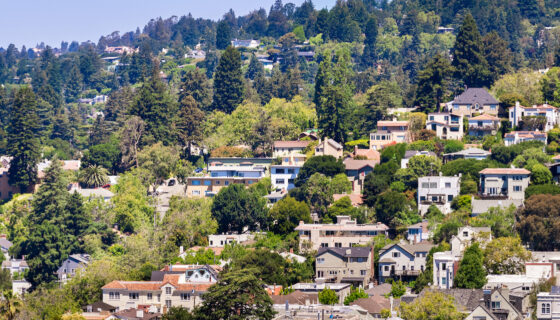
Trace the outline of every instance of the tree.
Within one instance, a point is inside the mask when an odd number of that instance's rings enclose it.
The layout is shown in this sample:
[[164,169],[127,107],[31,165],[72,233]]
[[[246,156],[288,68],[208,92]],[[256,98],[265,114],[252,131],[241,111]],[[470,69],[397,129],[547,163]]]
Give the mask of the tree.
[[397,83],[397,82],[384,80],[373,86],[367,91],[367,99],[363,107],[362,115],[364,123],[360,129],[363,134],[368,134],[377,128],[377,122],[386,118],[389,108],[400,108],[403,104],[401,93],[401,89]]
[[542,164],[538,163],[534,165],[533,165],[531,169],[531,182],[535,185],[549,184],[552,180],[552,174],[550,170],[545,166]]
[[362,57],[362,66],[371,66],[376,59],[376,55],[375,46],[377,41],[378,31],[378,24],[377,20],[374,15],[371,15],[368,20],[366,25],[365,32],[364,49]]
[[355,288],[351,287],[350,294],[344,298],[344,305],[348,305],[358,299],[364,298],[368,298],[370,296],[361,288]]
[[420,106],[421,110],[428,112],[439,111],[444,98],[449,94],[450,88],[450,79],[453,69],[447,58],[437,53],[425,66],[420,72],[418,76],[418,83],[416,91],[416,99],[415,104]]
[[231,28],[227,20],[221,20],[218,24],[216,32],[216,45],[217,49],[222,50],[226,49],[231,44],[232,32]]
[[212,206],[212,216],[218,221],[218,232],[230,232],[235,231],[241,233],[246,226],[250,230],[256,230],[259,226],[264,228],[265,220],[265,206],[264,199],[248,191],[244,185],[237,184],[233,184],[225,188],[222,188],[215,197]]
[[39,129],[38,118],[36,111],[36,99],[32,90],[28,87],[24,87],[15,92],[10,119],[7,129],[7,152],[12,158],[8,172],[10,185],[17,187],[22,192],[27,192],[37,181],[37,164],[40,157],[40,153],[39,141],[37,133]]
[[519,274],[524,272],[524,263],[531,259],[531,253],[524,248],[519,237],[501,237],[499,238],[495,238],[486,245],[483,251],[484,255],[484,265],[487,271],[491,274]]
[[15,320],[22,308],[22,302],[11,290],[7,290],[2,292],[2,300],[0,303],[0,313],[4,316],[6,320]]
[[260,248],[249,252],[247,254],[233,262],[235,270],[249,270],[259,279],[265,283],[274,283],[286,286],[292,284],[287,282],[288,278],[286,275],[286,260],[277,253],[264,248]]
[[146,176],[143,178],[152,185],[154,192],[158,185],[162,184],[164,180],[168,179],[177,167],[180,158],[177,148],[164,146],[159,142],[155,144],[144,148],[138,155],[139,168],[144,169]]
[[345,172],[345,168],[343,163],[334,157],[329,155],[323,156],[317,156],[309,158],[304,164],[299,173],[297,179],[296,177],[295,185],[299,187],[303,185],[313,174],[318,173],[323,174],[328,177],[333,177],[338,174]]
[[405,294],[406,292],[406,286],[401,282],[403,281],[399,280],[397,281],[393,281],[391,288],[390,295],[395,298],[399,298]]
[[286,235],[294,231],[295,227],[302,221],[309,223],[311,222],[310,210],[306,203],[298,201],[291,197],[287,196],[274,204],[269,213],[270,219],[276,222],[271,226],[271,230],[277,234]]
[[516,228],[520,235],[523,242],[529,245],[532,250],[541,251],[545,251],[552,250],[560,244],[560,225],[559,221],[560,213],[560,195],[556,195],[536,194],[527,199],[523,208],[518,211]]
[[482,39],[477,27],[474,19],[469,12],[465,17],[462,25],[459,29],[453,49],[453,59],[452,64],[455,69],[456,78],[462,79],[467,86],[472,87],[477,87],[488,86],[490,83],[490,73],[488,69],[488,63],[484,56]]
[[323,290],[319,292],[318,296],[319,300],[320,303],[326,305],[333,305],[338,303],[339,299],[334,290],[330,289],[327,285]]
[[499,35],[495,30],[486,34],[483,38],[484,56],[488,63],[491,80],[492,84],[501,76],[509,72],[511,68],[512,53],[509,49],[509,44],[503,39]]
[[204,112],[199,108],[197,103],[192,96],[188,95],[181,100],[179,104],[179,111],[176,123],[177,131],[179,138],[179,140],[183,146],[187,147],[189,151],[194,143],[198,143],[203,139],[202,128],[202,124],[204,117]]
[[543,184],[541,185],[530,185],[525,191],[525,198],[527,199],[532,196],[538,194],[548,194],[553,195],[560,194],[560,186],[558,186],[554,184]]
[[241,69],[241,56],[239,51],[231,46],[229,46],[220,58],[214,77],[214,86],[213,109],[222,111],[229,114],[234,111],[237,106],[243,101],[244,86],[243,77]]
[[474,243],[466,249],[463,258],[460,263],[455,280],[455,284],[458,288],[479,289],[483,287],[486,283],[486,272],[483,266],[484,258],[482,250],[480,248],[478,243]]
[[462,312],[458,311],[455,305],[455,299],[450,295],[441,292],[428,290],[424,296],[415,300],[411,304],[401,303],[400,308],[400,316],[405,319],[410,320],[427,320],[431,319],[440,320],[461,320],[464,316]]
[[412,210],[410,203],[406,196],[404,194],[393,191],[387,191],[378,195],[375,207],[375,213],[377,221],[383,223],[392,228],[410,223],[415,223],[419,218]]
[[195,317],[188,309],[184,307],[172,307],[163,315],[162,319],[165,320],[193,320],[196,318]]
[[259,77],[264,77],[264,68],[263,64],[259,61],[255,55],[253,54],[251,57],[249,65],[245,74],[245,77],[251,80],[254,80]]
[[79,180],[84,186],[88,187],[92,187],[96,188],[107,184],[109,180],[108,175],[108,170],[100,166],[96,165],[91,165],[86,168],[81,170],[79,174]]
[[271,320],[275,313],[272,307],[272,300],[263,288],[263,283],[254,275],[252,271],[247,269],[228,272],[222,275],[217,283],[209,288],[207,292],[202,296],[203,302],[201,306],[195,311],[197,319],[207,319],[240,320],[250,318],[254,318],[266,320]]
[[180,101],[187,96],[191,96],[196,102],[199,108],[203,110],[207,110],[211,104],[212,96],[212,91],[211,86],[206,75],[199,69],[195,69],[186,72],[182,80],[180,89],[179,100]]
[[415,293],[419,293],[427,286],[433,282],[433,257],[434,253],[439,252],[449,251],[451,249],[448,243],[442,242],[436,246],[431,248],[426,258],[426,269],[419,276],[414,283],[413,290]]
[[153,217],[154,209],[146,192],[146,188],[139,176],[142,172],[139,173],[136,168],[134,171],[126,173],[120,176],[117,184],[113,188],[114,196],[110,199],[113,205],[114,221],[122,232],[132,232],[140,226],[148,221]]
[[327,211],[328,206],[333,200],[333,194],[329,178],[324,175],[320,173],[314,173],[307,181],[301,189],[303,189],[304,197],[307,202],[314,212],[318,213],[324,218]]

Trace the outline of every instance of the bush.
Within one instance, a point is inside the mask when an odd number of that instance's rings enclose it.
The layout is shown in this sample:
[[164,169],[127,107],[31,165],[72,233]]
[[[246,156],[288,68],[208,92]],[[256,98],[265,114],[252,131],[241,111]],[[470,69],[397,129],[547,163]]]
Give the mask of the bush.
[[531,182],[536,185],[549,184],[552,180],[552,174],[549,169],[545,166],[541,164],[538,163],[533,166],[531,170]]
[[542,184],[538,185],[530,185],[525,191],[525,198],[527,199],[532,196],[538,194],[548,194],[553,195],[560,194],[560,186],[553,184]]
[[448,140],[445,142],[444,151],[446,153],[452,153],[460,151],[464,149],[464,145],[461,141],[457,140]]

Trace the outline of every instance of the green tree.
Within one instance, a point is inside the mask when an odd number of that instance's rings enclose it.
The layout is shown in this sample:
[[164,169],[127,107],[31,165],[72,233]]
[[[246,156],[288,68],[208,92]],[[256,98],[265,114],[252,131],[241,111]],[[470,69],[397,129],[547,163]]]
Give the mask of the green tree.
[[244,87],[243,77],[241,69],[241,57],[240,52],[231,46],[229,46],[220,58],[214,77],[214,86],[213,109],[222,111],[228,114],[233,112],[237,106],[243,101]]
[[6,320],[15,320],[17,316],[20,312],[23,306],[22,301],[10,290],[6,290],[1,293],[3,298],[0,304],[0,312]]
[[364,298],[368,298],[370,296],[361,288],[355,288],[351,287],[351,290],[349,295],[345,297],[344,301],[344,305],[348,305],[358,299]]
[[323,222],[334,222],[337,216],[349,216],[356,220],[358,224],[362,224],[366,222],[365,216],[362,210],[353,206],[349,197],[345,196],[334,202],[327,210],[327,215],[324,217]]
[[560,186],[558,186],[554,184],[543,184],[541,185],[530,185],[525,191],[525,198],[527,199],[533,195],[540,194],[549,194],[551,195],[560,194]]
[[481,289],[486,283],[486,272],[483,266],[484,258],[482,250],[480,248],[478,243],[474,243],[466,249],[463,258],[460,263],[455,280],[455,285],[460,288],[475,289]]
[[345,167],[343,163],[339,160],[332,156],[328,155],[324,156],[317,156],[309,158],[304,164],[299,173],[294,185],[299,186],[304,184],[313,174],[318,173],[323,174],[328,177],[333,177],[341,173],[345,173]]
[[502,237],[498,238],[495,238],[486,245],[483,251],[484,255],[484,265],[486,270],[491,274],[519,274],[524,272],[524,262],[525,262],[531,259],[531,253],[524,248],[519,237]]
[[378,195],[375,207],[375,214],[378,222],[382,222],[391,228],[395,228],[404,225],[417,222],[419,220],[419,216],[413,212],[410,202],[404,194],[393,191],[387,191]]
[[269,213],[270,219],[276,222],[271,226],[271,230],[277,234],[286,235],[294,231],[301,220],[309,224],[311,222],[310,209],[306,203],[298,201],[291,197],[287,196],[274,204]]
[[338,303],[340,298],[336,295],[335,291],[326,286],[323,290],[319,292],[318,296],[319,300],[320,303],[326,305],[333,305]]
[[256,318],[266,320],[273,319],[275,312],[272,307],[272,301],[266,292],[263,288],[263,284],[254,274],[251,270],[237,270],[221,275],[220,280],[214,285],[202,296],[203,302],[201,306],[195,311],[196,318],[203,319],[207,319],[240,320],[250,318]]
[[183,98],[187,96],[192,96],[197,103],[198,107],[203,110],[207,110],[211,104],[212,96],[212,91],[211,86],[206,75],[199,69],[195,69],[187,71],[182,79],[180,90],[179,101]]
[[231,28],[227,20],[222,20],[218,23],[216,33],[216,45],[217,49],[221,50],[225,50],[231,44],[232,32]]
[[377,20],[374,15],[371,15],[368,20],[366,26],[365,31],[364,50],[362,55],[361,60],[363,66],[371,66],[376,59],[376,48],[375,46],[377,41],[378,31],[378,24]]
[[543,164],[537,163],[531,169],[531,182],[536,185],[548,184],[551,183],[552,179],[552,174],[550,170],[545,166]]
[[195,317],[188,309],[184,307],[172,307],[163,315],[162,319],[165,320],[193,320],[196,318]]
[[363,128],[361,128],[362,134],[367,135],[377,128],[377,121],[385,119],[389,108],[400,108],[403,104],[401,92],[401,89],[396,81],[388,81],[384,80],[373,86],[367,91],[367,99],[363,107],[363,113],[361,116],[363,120]]
[[157,186],[161,184],[173,174],[179,163],[179,151],[174,147],[163,146],[160,142],[153,145],[145,147],[138,155],[138,160],[140,168],[144,170],[145,176],[143,177],[152,187],[154,192]]
[[536,194],[525,200],[524,207],[518,211],[516,229],[524,242],[533,250],[538,251],[543,251],[552,250],[560,244],[558,237],[560,233],[560,226],[557,222],[560,216],[560,195]]
[[395,298],[399,298],[405,294],[406,292],[406,286],[401,282],[403,281],[399,280],[397,281],[393,281],[391,288],[390,295],[394,297]]
[[418,84],[416,90],[416,99],[415,104],[419,105],[424,112],[439,112],[441,104],[446,96],[448,96],[450,92],[450,79],[453,69],[448,59],[441,54],[437,54],[428,62],[420,72],[418,76]]
[[70,69],[70,73],[65,88],[66,101],[69,102],[75,101],[81,93],[83,89],[83,77],[77,65],[73,64],[72,68]]
[[489,70],[492,84],[501,76],[509,72],[511,68],[512,54],[509,48],[509,44],[503,39],[499,35],[496,31],[493,31],[488,33],[483,37],[484,55],[488,63]]
[[263,64],[259,61],[255,55],[253,54],[251,57],[249,65],[245,74],[245,77],[251,80],[254,80],[259,77],[264,77],[264,68]]
[[472,87],[477,87],[488,86],[490,83],[490,75],[488,63],[485,59],[482,39],[474,19],[469,12],[465,17],[462,25],[459,29],[453,49],[453,59],[452,64],[455,69],[456,78],[462,79],[467,86]]
[[146,187],[142,182],[139,175],[144,173],[133,171],[121,175],[117,184],[112,189],[115,194],[110,200],[113,205],[114,221],[122,232],[132,232],[139,227],[147,222],[153,217],[154,209],[146,192]]
[[400,316],[405,319],[410,320],[444,320],[442,319],[451,320],[461,320],[465,316],[456,307],[455,300],[452,296],[441,292],[429,290],[422,298],[415,299],[413,303],[401,303],[400,308]]
[[108,175],[108,170],[100,166],[96,165],[91,165],[86,168],[79,171],[79,179],[80,183],[87,187],[92,187],[96,188],[107,184],[109,180]]
[[250,192],[246,189],[244,185],[237,184],[233,184],[225,188],[221,189],[215,197],[212,206],[212,215],[218,223],[218,232],[230,232],[235,231],[241,233],[246,226],[251,230],[256,230],[259,226],[264,229],[266,221],[265,205],[264,200],[257,195]]
[[40,156],[39,140],[37,133],[39,129],[38,118],[36,111],[36,99],[32,90],[28,87],[24,87],[15,92],[11,111],[10,120],[7,129],[7,152],[12,158],[8,172],[10,185],[17,187],[22,192],[27,192],[37,181],[37,166]]
[[256,277],[266,283],[276,283],[285,286],[290,284],[287,283],[286,270],[287,262],[277,253],[264,248],[260,248],[249,252],[245,255],[237,260],[233,261],[234,269],[246,270],[250,269]]
[[204,113],[198,106],[198,104],[192,96],[190,95],[183,97],[179,104],[179,110],[176,125],[179,140],[181,144],[190,150],[193,144],[201,143],[203,136],[202,128],[202,123],[204,119]]

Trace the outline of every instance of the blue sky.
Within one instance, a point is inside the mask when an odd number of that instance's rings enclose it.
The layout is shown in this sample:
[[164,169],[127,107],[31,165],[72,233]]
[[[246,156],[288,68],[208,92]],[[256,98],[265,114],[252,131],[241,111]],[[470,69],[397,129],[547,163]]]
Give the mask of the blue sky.
[[[0,12],[0,47],[6,47],[10,43],[14,43],[18,48],[25,44],[28,48],[33,47],[38,43],[43,42],[49,45],[59,47],[61,40],[69,41],[76,40],[80,42],[90,40],[97,41],[101,35],[105,35],[117,30],[123,33],[144,26],[150,19],[159,17],[182,16],[191,12],[194,17],[200,17],[216,19],[220,17],[232,7],[237,15],[242,15],[260,7],[269,9],[274,0],[251,1],[247,0],[120,0],[3,0]],[[314,0],[315,8],[321,8],[334,4],[335,0]],[[299,5],[303,0],[283,1],[292,2]]]

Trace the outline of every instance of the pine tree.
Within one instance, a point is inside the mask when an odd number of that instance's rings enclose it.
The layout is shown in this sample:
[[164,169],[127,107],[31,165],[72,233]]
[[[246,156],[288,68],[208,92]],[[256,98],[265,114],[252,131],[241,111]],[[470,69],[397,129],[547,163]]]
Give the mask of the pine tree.
[[483,37],[484,55],[488,63],[492,83],[496,81],[500,76],[509,72],[511,68],[512,55],[507,42],[499,36],[497,32],[494,31],[487,34]]
[[453,50],[453,59],[452,64],[455,68],[455,75],[457,79],[462,79],[467,86],[472,87],[477,87],[488,86],[490,83],[490,73],[488,69],[488,64],[484,56],[483,43],[475,21],[470,13],[465,17],[462,25],[459,30]]
[[290,32],[281,37],[278,41],[281,46],[281,50],[280,55],[282,59],[280,65],[281,72],[285,72],[292,69],[297,68],[298,62],[297,52],[295,48],[295,44],[296,40],[294,33]]
[[201,142],[202,138],[202,124],[204,117],[204,112],[200,110],[196,101],[192,96],[188,95],[183,98],[179,103],[179,107],[178,118],[176,124],[177,131],[179,139],[183,146],[188,147],[190,149],[193,143]]
[[478,289],[482,288],[486,283],[486,272],[483,265],[483,252],[479,247],[478,243],[475,243],[467,248],[461,261],[455,279],[455,286],[459,288]]
[[200,69],[196,69],[187,72],[183,78],[180,89],[179,98],[180,102],[184,97],[188,96],[192,96],[197,103],[200,109],[205,110],[211,105],[212,95],[212,90],[208,79],[204,73]]
[[39,152],[38,125],[38,119],[36,111],[36,99],[32,90],[28,87],[23,87],[16,92],[12,103],[10,122],[8,128],[8,135],[7,139],[8,143],[8,153],[12,158],[8,172],[10,184],[17,187],[23,192],[27,192],[37,181],[37,166],[40,156]]
[[362,66],[367,67],[372,66],[376,59],[375,47],[377,39],[378,33],[378,26],[377,19],[372,15],[368,20],[366,25],[365,34],[364,47],[364,51],[362,57]]
[[444,98],[448,94],[450,83],[449,85],[450,76],[452,72],[452,68],[447,58],[446,58],[439,54],[438,54],[426,64],[423,70],[421,70],[418,76],[418,83],[416,93],[416,98],[415,105],[418,105],[422,111],[427,112],[439,111]]
[[225,51],[219,61],[214,78],[214,86],[213,109],[219,110],[229,114],[235,110],[238,105],[243,101],[244,87],[243,75],[241,69],[241,53],[230,45]]
[[264,76],[264,67],[262,63],[258,60],[254,54],[251,57],[249,65],[245,74],[245,78],[252,80],[254,80],[260,75]]
[[219,50],[223,50],[225,49],[230,45],[232,36],[232,31],[230,26],[228,22],[224,20],[223,20],[218,23],[218,24],[216,32],[216,46]]
[[68,82],[66,83],[65,90],[66,101],[69,102],[76,101],[76,100],[82,91],[83,87],[83,78],[81,73],[79,69],[75,63],[70,71]]

